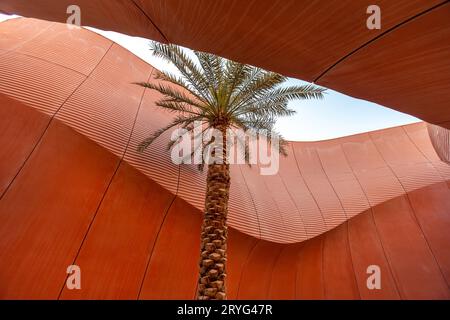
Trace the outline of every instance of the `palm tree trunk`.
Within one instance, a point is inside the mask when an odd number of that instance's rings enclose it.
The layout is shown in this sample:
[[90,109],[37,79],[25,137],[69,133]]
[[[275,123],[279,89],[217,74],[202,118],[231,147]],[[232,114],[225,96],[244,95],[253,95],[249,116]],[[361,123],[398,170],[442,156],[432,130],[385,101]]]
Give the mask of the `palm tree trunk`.
[[[226,299],[226,292],[225,281],[226,277],[227,235],[227,227],[226,223],[228,208],[230,181],[230,174],[229,165],[226,160],[226,148],[223,148],[223,164],[208,164],[207,185],[204,214],[201,235],[200,266],[198,289],[197,296],[199,300],[203,300],[218,299],[222,300]],[[223,145],[226,146],[226,135],[223,135]],[[220,131],[225,132],[225,130]]]

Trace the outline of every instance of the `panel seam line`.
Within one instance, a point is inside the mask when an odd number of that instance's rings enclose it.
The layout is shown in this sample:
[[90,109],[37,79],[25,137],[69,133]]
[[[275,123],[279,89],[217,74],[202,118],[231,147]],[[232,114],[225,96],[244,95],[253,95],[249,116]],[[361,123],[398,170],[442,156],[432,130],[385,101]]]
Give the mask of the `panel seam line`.
[[391,27],[387,30],[383,32],[371,39],[367,41],[341,58],[329,67],[326,69],[313,80],[313,83],[315,83],[321,79],[325,75],[335,67],[342,62],[360,50],[368,46],[372,43],[376,41],[380,38],[388,34],[394,30],[410,22],[431,11],[448,3],[448,0],[442,2],[414,15],[399,23]]

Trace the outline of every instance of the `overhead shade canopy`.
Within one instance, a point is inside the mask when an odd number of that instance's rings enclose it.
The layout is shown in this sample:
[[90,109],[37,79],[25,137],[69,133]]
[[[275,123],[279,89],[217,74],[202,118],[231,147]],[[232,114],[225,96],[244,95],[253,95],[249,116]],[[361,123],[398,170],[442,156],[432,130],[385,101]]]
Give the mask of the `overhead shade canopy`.
[[[170,134],[162,136],[144,153],[137,152],[136,147],[149,133],[167,123],[174,115],[157,108],[158,93],[132,84],[136,80],[158,81],[151,76],[155,69],[112,41],[88,30],[40,20],[19,18],[0,23],[0,299],[191,299],[195,297],[200,239],[196,230],[200,230],[206,176],[193,165],[174,165],[166,149]],[[229,229],[227,276],[227,295],[232,299],[449,299],[450,261],[448,246],[450,242],[450,166],[440,161],[430,143],[425,123],[409,125],[318,142],[290,142],[290,156],[281,158],[279,175],[263,176],[258,173],[258,166],[232,165],[228,221]],[[83,270],[82,291],[65,288],[67,265],[78,265]],[[367,265],[379,265],[383,281],[380,291],[367,288]]]
[[369,30],[366,25],[368,6],[373,4],[372,0],[331,2],[327,1],[287,1],[260,0],[256,1],[160,0],[128,0],[118,1],[62,0],[57,2],[49,0],[2,0],[0,11],[50,20],[65,22],[68,16],[66,10],[69,5],[76,4],[81,8],[81,24],[181,45],[195,49],[210,52],[235,60],[258,66],[290,76],[317,83],[353,96],[378,103],[418,117],[428,122],[450,128],[450,62],[450,3],[446,1],[422,0],[376,1],[381,10],[381,30]]

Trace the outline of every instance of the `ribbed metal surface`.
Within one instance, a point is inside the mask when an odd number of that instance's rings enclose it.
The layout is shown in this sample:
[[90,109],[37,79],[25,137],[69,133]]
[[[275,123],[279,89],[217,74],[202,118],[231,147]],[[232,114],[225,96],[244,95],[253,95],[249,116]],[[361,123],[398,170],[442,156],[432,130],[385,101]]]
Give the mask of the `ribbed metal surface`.
[[447,104],[450,99],[450,66],[448,62],[450,30],[450,2],[445,0],[380,0],[375,3],[382,11],[382,28],[369,30],[366,24],[368,7],[374,4],[372,0],[349,1],[334,1],[332,8],[327,1],[304,1],[266,0],[251,1],[231,0],[164,0],[135,0],[121,1],[99,0],[58,0],[1,0],[0,11],[62,22],[68,18],[65,12],[68,5],[77,3],[82,9],[82,24],[106,30],[112,30],[131,35],[136,35],[160,41],[173,43],[197,50],[214,53],[235,60],[278,72],[285,75],[316,83],[349,95],[378,103],[411,114],[428,122],[450,128],[450,112]]
[[46,32],[50,28],[55,24],[42,20],[30,18],[26,20],[26,24],[21,18],[16,18],[2,22],[3,26],[0,30],[0,49],[5,50],[12,50],[19,49],[23,46],[29,41],[41,34]]
[[[307,143],[293,143],[294,150],[299,169],[312,195],[316,200],[319,207],[328,230],[335,227],[344,221],[345,221],[347,216],[336,193],[323,169],[323,166],[316,150],[315,144]],[[310,230],[312,234],[317,234],[317,230]]]
[[164,42],[164,38],[158,30],[147,17],[145,13],[132,1],[128,0],[113,1],[109,0],[98,0],[94,1],[86,0],[60,0],[56,1],[50,0],[35,0],[31,2],[26,0],[5,1],[5,0],[0,3],[0,11],[11,14],[15,13],[25,17],[31,17],[35,16],[33,11],[36,9],[46,12],[40,19],[50,20],[65,23],[69,16],[67,12],[68,7],[72,5],[78,5],[81,10],[81,24],[84,26],[90,26],[106,30],[111,30],[120,31],[115,27],[118,25],[122,26],[120,32],[133,35],[145,35],[149,38]]
[[68,100],[62,107],[56,116],[56,118],[62,121],[101,145],[115,154],[120,156],[124,153],[132,128],[139,103],[138,99],[129,99],[125,90],[117,90],[118,88],[108,84],[89,78],[83,84]]
[[380,154],[372,140],[370,134],[363,134],[345,137],[346,142],[342,143],[342,149],[351,168],[363,191],[371,206],[381,203],[386,199],[393,198],[405,193],[400,184]]
[[440,159],[446,163],[450,163],[450,130],[441,127],[436,125],[428,124],[427,126],[429,135],[432,143]]
[[262,176],[263,182],[267,189],[267,194],[271,196],[276,205],[282,225],[283,231],[286,236],[281,242],[286,242],[286,243],[302,241],[307,239],[306,231],[306,227],[303,220],[304,220],[300,211],[295,204],[283,180],[280,175],[272,175]]
[[352,217],[370,207],[368,200],[350,167],[342,147],[342,143],[345,143],[345,139],[338,139],[329,142],[322,147],[318,147],[317,150],[322,165],[325,173],[331,184],[334,191],[340,200],[341,205],[346,214],[347,219]]
[[[78,88],[85,77],[76,78],[69,69],[35,57],[24,57],[13,50],[30,40],[29,36],[20,37],[0,49],[2,67],[0,89],[16,100],[25,101],[26,105],[8,98],[2,99],[3,122],[0,155],[0,181],[11,181],[0,201],[0,298],[7,299],[192,299],[196,289],[201,211],[163,188],[177,193],[180,167],[173,165],[165,148],[169,137],[163,136],[144,154],[136,153],[136,145],[153,130],[170,121],[171,115],[155,108],[154,101],[160,97],[153,92],[129,85],[129,79],[144,77],[151,68],[113,48],[89,79]],[[251,299],[450,299],[449,211],[450,207],[450,166],[439,159],[430,142],[425,123],[316,143],[291,143],[292,152],[288,158],[282,158],[278,176],[260,177],[257,167],[231,166],[232,179],[229,223],[247,234],[229,228],[228,275],[227,282],[229,298]],[[201,198],[188,194],[191,183],[187,178],[199,183],[205,177],[193,170],[182,169],[180,189],[198,208]],[[74,263],[82,268],[82,290],[69,290],[65,287],[67,266]],[[380,265],[383,285],[380,290],[368,290],[367,285],[367,265]],[[42,116],[41,110],[52,115],[70,95],[72,99],[62,106],[61,112],[66,118],[54,121],[46,128],[49,116]],[[132,134],[124,159],[133,165],[121,162],[105,148],[118,153],[123,150],[123,141],[127,134]],[[15,145],[24,152],[20,159],[9,152]],[[301,243],[280,245],[271,241],[285,242],[305,239],[305,235],[310,239]],[[368,200],[371,207],[351,218],[364,204]],[[14,4],[27,6],[38,2],[14,0]],[[130,104],[129,115],[122,113],[121,104]],[[130,126],[130,118],[137,113],[136,123]],[[329,224],[348,219],[336,228]],[[120,8],[124,2],[107,2]],[[1,33],[11,23],[0,24]],[[109,101],[114,112],[110,112],[105,106]],[[82,92],[93,100],[82,98]],[[106,115],[96,113],[99,107]],[[66,1],[51,2],[56,6]]]
[[207,173],[207,166],[201,172],[197,167],[197,165],[191,164],[180,165],[180,179],[179,184],[178,195],[187,201],[191,204],[198,209],[202,211],[204,210],[204,201],[206,190],[206,184],[205,184]]
[[[316,198],[312,194],[301,173],[298,165],[293,147],[294,143],[290,143],[289,153],[288,157],[280,157],[280,166],[284,170],[280,170],[279,174],[283,181],[286,187],[286,189],[298,210],[299,220],[301,220],[304,227],[304,235],[309,238],[316,233],[321,233],[328,229],[322,212],[318,205]],[[301,233],[301,229],[296,231]]]
[[[247,165],[242,165],[241,168],[244,180],[248,188],[257,212],[259,224],[262,239],[272,239],[277,242],[284,242],[285,238],[283,235],[286,225],[279,210],[278,206],[263,180],[264,178],[259,174],[257,166],[248,167]],[[239,229],[240,223],[233,226]]]
[[247,184],[242,173],[242,167],[235,165],[230,165],[231,179],[229,208],[229,212],[234,214],[229,214],[228,219],[228,224],[232,226],[239,226],[239,230],[254,237],[259,238],[261,237],[260,224],[253,199],[251,195]]
[[49,115],[53,115],[57,110],[77,87],[78,87],[86,77],[78,73],[61,67],[50,62],[44,61],[17,53],[12,51],[2,55],[0,62],[0,92],[35,108]]
[[98,143],[120,157],[124,154],[145,89],[132,84],[134,77],[145,81],[149,78],[152,68],[124,49],[110,43],[110,48],[104,56],[97,59],[97,66],[90,76],[73,94],[61,108],[56,116],[57,119],[61,120]]
[[167,152],[167,144],[170,138],[170,133],[165,133],[160,137],[148,148],[142,153],[137,152],[137,146],[154,131],[170,122],[172,115],[166,112],[161,112],[155,105],[155,101],[161,97],[157,93],[146,90],[144,94],[143,100],[137,117],[136,122],[127,151],[124,158],[125,160],[151,178],[175,194],[178,189],[179,171],[179,167],[172,163],[169,152]]
[[[168,123],[174,115],[156,107],[154,102],[160,98],[158,93],[130,84],[135,81],[157,81],[150,76],[153,68],[123,48],[86,30],[68,29],[62,25],[31,21],[39,24],[44,33],[30,38],[30,30],[25,28],[24,37],[10,37],[1,48],[4,52],[0,64],[0,92],[50,115],[56,114],[56,118],[124,160],[171,192],[177,195],[198,209],[203,210],[205,183],[205,172],[198,172],[194,165],[174,165],[166,148],[170,137],[170,132],[163,135],[143,153],[137,152],[137,145],[155,130]],[[231,165],[232,184],[230,192],[229,225],[252,236],[275,242],[288,243],[305,241],[332,229],[371,207],[430,185],[447,181],[450,177],[450,167],[438,159],[428,138],[425,124],[421,123],[320,142],[294,142],[290,144],[291,151],[287,158],[281,157],[279,172],[273,176],[261,176],[258,165]],[[27,18],[0,24],[0,33],[13,34],[10,28],[26,24]],[[42,49],[48,45],[54,45],[60,54],[56,57],[50,48]],[[78,48],[81,43],[89,43],[89,48]]]
[[406,191],[410,191],[442,181],[441,177],[429,161],[418,149],[401,127],[384,130],[382,135],[376,132],[371,134],[374,142],[380,154],[395,175]]
[[[64,24],[54,23],[43,33],[38,34],[33,40],[25,43],[16,49],[15,51],[52,62],[81,73],[87,76],[93,70],[104,55],[111,44],[111,41],[97,34],[75,26],[69,26]],[[40,30],[39,24],[35,29]],[[77,48],[76,52],[72,48]]]

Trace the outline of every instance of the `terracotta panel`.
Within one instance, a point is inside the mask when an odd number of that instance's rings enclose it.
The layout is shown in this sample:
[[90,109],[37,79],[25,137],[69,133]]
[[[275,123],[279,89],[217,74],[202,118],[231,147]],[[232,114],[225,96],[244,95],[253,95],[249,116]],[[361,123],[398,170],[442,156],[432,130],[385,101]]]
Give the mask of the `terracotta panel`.
[[[152,254],[144,281],[139,299],[193,299],[196,292],[196,284],[198,280],[198,264],[200,252],[200,238],[201,216],[197,210],[186,202],[177,197],[171,207],[163,224]],[[160,276],[163,274],[167,276]]]
[[339,139],[337,140],[333,140],[328,143],[322,143],[320,147],[317,147],[317,152],[323,167],[324,171],[328,178],[346,214],[346,218],[350,218],[367,209],[370,207],[367,198],[362,189],[358,181],[355,177],[349,165],[342,147],[342,143],[346,139]]
[[[292,143],[293,152],[289,158],[281,158],[279,176],[261,178],[256,167],[250,169],[244,165],[232,169],[232,179],[229,224],[246,233],[263,239],[284,243],[301,241],[323,233],[366,209],[369,203],[373,206],[412,190],[440,181],[450,175],[450,167],[442,162],[428,159],[407,133],[405,127],[391,129],[314,143]],[[65,101],[56,117],[119,156],[127,149],[125,160],[172,192],[177,194],[199,209],[203,209],[205,172],[199,173],[194,167],[173,165],[166,148],[170,133],[163,135],[145,153],[137,153],[136,148],[138,143],[172,119],[173,115],[156,107],[154,102],[161,97],[156,93],[131,84],[135,80],[146,80],[152,67],[114,43],[98,64],[88,79],[73,92],[56,90],[59,101],[44,100],[50,96],[39,83],[33,83],[33,89],[15,85],[22,78],[15,73],[6,75],[4,90],[11,90],[17,99],[32,99],[32,106],[52,114]],[[56,49],[71,63],[72,53],[67,50],[71,43],[63,41],[63,30],[67,29],[68,37],[76,35],[89,42],[102,38],[85,30],[71,31],[64,26],[51,27],[60,31],[54,41]],[[47,70],[48,66],[44,60],[23,56],[23,69]],[[39,48],[45,45],[47,37],[52,38],[52,34],[49,30],[25,43],[28,48]],[[41,79],[39,71],[34,76],[34,81]],[[421,148],[430,142],[422,139]],[[8,53],[18,59],[16,53]],[[406,147],[404,154],[399,150]],[[106,43],[102,39],[100,46]]]
[[[411,140],[421,153],[430,161],[433,166],[437,171],[443,180],[450,180],[450,166],[439,158],[437,150],[444,150],[446,149],[439,148],[436,144],[436,140],[431,133],[430,128],[437,126],[423,123],[419,123],[413,125],[403,126],[403,128]],[[449,131],[439,127],[436,132],[440,132],[439,145],[444,146],[446,140],[445,136]],[[428,130],[428,135],[424,133]]]
[[272,175],[262,176],[265,185],[266,185],[268,194],[272,196],[280,213],[281,218],[284,224],[284,228],[286,236],[285,240],[290,243],[303,241],[307,239],[305,228],[302,218],[299,211],[292,200],[290,195],[280,175],[276,174]]
[[[120,88],[127,92],[131,99],[139,99],[143,88],[133,83],[134,82],[144,82],[148,81],[149,77],[153,70],[153,67],[139,58],[129,51],[116,43],[112,43],[111,47],[95,69],[92,72],[91,77],[95,79],[106,83],[116,88]],[[76,36],[80,37],[83,35],[79,34]]]
[[283,247],[282,245],[266,241],[259,241],[252,251],[248,259],[243,268],[242,275],[237,296],[238,299],[268,299],[273,269],[279,255]]
[[360,295],[356,281],[356,277],[349,245],[348,238],[347,222],[327,232],[324,236],[323,258],[324,290],[326,299],[359,299]]
[[435,183],[440,182],[441,178],[439,174],[433,166],[424,156],[413,143],[402,127],[396,127],[381,131],[370,133],[376,147],[380,154],[393,172],[397,176],[405,191],[410,191]]
[[[355,135],[346,138],[342,145],[343,150],[346,158],[365,194],[371,206],[374,206],[387,200],[401,195],[405,193],[404,189],[390,168],[372,140],[370,135],[373,133],[378,133],[383,130],[379,130],[367,134]],[[404,158],[401,159],[406,162],[409,161]]]
[[0,49],[7,51],[14,50],[22,46],[29,41],[41,34],[46,32],[53,24],[46,21],[31,18],[27,19],[25,23],[23,18],[16,18],[3,21],[0,25]]
[[291,142],[288,157],[280,157],[280,167],[279,174],[283,181],[286,187],[286,191],[289,195],[294,203],[298,211],[305,230],[305,234],[308,239],[316,235],[326,231],[325,221],[323,215],[318,206],[317,201],[311,193],[300,172],[298,167],[293,148],[292,149],[293,144]]
[[105,54],[90,76],[67,101],[61,108],[56,116],[58,118],[120,157],[122,157],[127,146],[136,117],[136,113],[141,104],[144,91],[142,87],[132,84],[133,81],[148,81],[153,68],[123,48],[114,44]]
[[247,235],[232,228],[228,228],[227,260],[227,293],[228,299],[236,299],[243,269],[250,254],[258,241],[257,239],[251,236]]
[[404,165],[404,159],[407,158],[408,162],[419,163],[424,162],[425,158],[417,149],[405,133],[402,127],[395,127],[382,130],[371,132],[369,134],[377,149],[380,153],[380,156],[385,160],[388,165],[394,166],[399,166]]
[[449,80],[448,57],[448,39],[450,27],[448,20],[450,6],[446,0],[422,1],[393,1],[383,0],[376,3],[382,9],[382,29],[369,30],[366,25],[368,6],[374,4],[369,0],[359,1],[345,0],[330,6],[325,3],[304,1],[217,1],[213,5],[206,0],[196,1],[160,0],[156,1],[142,0],[112,2],[104,0],[94,2],[86,0],[65,1],[36,0],[31,3],[25,0],[3,0],[0,7],[5,12],[63,22],[67,19],[66,9],[69,4],[79,4],[83,13],[82,24],[132,35],[139,35],[159,41],[168,41],[195,49],[215,53],[239,61],[279,72],[283,74],[318,83],[350,95],[373,101],[419,117],[427,121],[450,128],[450,114],[446,107]]
[[8,186],[12,181],[39,140],[50,120],[49,116],[28,107],[17,101],[0,94],[0,145],[2,146],[0,149],[0,198],[6,190]]
[[0,289],[0,298],[9,298],[56,299],[65,282],[67,267],[72,264],[97,207],[118,163],[118,159],[102,148],[55,120],[50,126],[43,139],[0,202],[0,281],[2,285]]
[[116,155],[122,157],[126,149],[144,89],[142,87],[139,95],[133,96],[125,90],[104,83],[89,77],[65,103],[58,112],[55,117],[102,146]]
[[434,165],[428,162],[424,162],[422,163],[416,164],[408,166],[404,166],[400,167],[394,169],[406,191],[413,191],[432,184],[438,183],[443,181],[441,176],[434,166]]
[[[326,3],[305,1],[229,1],[223,0],[212,3],[206,0],[195,1],[160,0],[156,1],[141,0],[137,1],[171,42],[228,57],[235,60],[260,66],[288,75],[312,81],[323,71],[356,48],[379,35],[385,30],[418,13],[431,7],[440,1],[376,1],[383,11],[383,30],[370,30],[366,29],[367,7],[373,3],[368,0],[360,1],[339,1],[330,6]],[[336,37],[338,33],[346,36]]]
[[408,196],[410,200],[414,214],[418,221],[425,238],[448,284],[450,285],[450,257],[449,253],[450,247],[450,191],[446,183],[440,183],[435,185],[429,186],[409,193]]
[[438,171],[443,180],[450,181],[450,165],[449,165],[446,163],[441,161],[437,161],[432,163],[434,168]]
[[187,201],[198,209],[202,211],[204,210],[204,204],[206,191],[207,165],[201,171],[196,164],[184,164],[180,166],[180,179],[178,191],[178,195]]
[[1,3],[0,10],[6,13],[13,14],[13,13],[28,17],[38,17],[42,19],[60,22],[66,22],[68,18],[72,13],[67,13],[67,10],[70,5],[76,5],[80,7],[81,15],[81,25],[95,27],[107,30],[113,30],[132,35],[141,35],[159,41],[165,40],[142,11],[131,1],[116,1],[100,0],[96,1],[84,0],[60,0],[57,2],[50,0],[36,0],[31,2],[26,0],[20,0],[10,1],[8,0]]
[[285,245],[281,251],[277,259],[272,271],[271,281],[268,299],[292,300],[296,298],[296,282],[298,269],[297,264],[299,260],[300,252],[303,243],[299,244],[295,244]]
[[398,178],[395,176],[390,168],[386,166],[368,171],[361,172],[356,174],[357,178],[361,185],[372,207],[388,200],[405,194],[405,190]]
[[57,65],[24,55],[12,52],[1,55],[0,64],[0,92],[35,108],[49,115],[53,115],[64,102],[84,80],[85,76]]
[[[363,133],[346,137],[341,139],[342,143],[342,148],[346,159],[349,165],[355,173],[367,172],[380,167],[385,167],[386,163],[380,154],[372,140],[369,133]],[[378,132],[378,131],[373,131],[370,133]]]
[[[378,235],[378,232],[374,223],[371,210],[362,213],[348,221],[348,231],[349,245],[351,253],[355,275],[361,297],[361,299],[399,299],[400,297],[391,271],[390,266]],[[367,285],[367,281],[372,272],[367,273],[368,267],[373,265],[378,266],[380,270],[381,289],[369,289]]]
[[309,189],[315,198],[322,213],[328,230],[338,225],[346,220],[347,216],[329,180],[324,171],[315,146],[317,144],[309,143],[294,143],[294,150],[296,159],[301,173]]
[[438,124],[450,121],[450,114],[445,106],[450,97],[450,84],[449,80],[450,68],[448,61],[450,46],[448,39],[450,34],[450,24],[448,20],[450,13],[449,2],[429,12],[418,17],[362,48],[337,65],[317,81],[318,84],[337,90],[358,98],[363,98],[397,110],[411,114],[425,121]]
[[254,165],[251,168],[246,165],[242,165],[241,169],[245,182],[248,187],[250,194],[255,205],[256,211],[261,232],[261,239],[278,242],[284,242],[285,238],[281,236],[281,232],[285,229],[285,224],[280,213],[278,206],[269,192],[266,185],[265,185],[262,177],[259,173],[259,168]]
[[145,90],[127,150],[124,159],[129,163],[158,183],[173,193],[177,193],[180,168],[171,161],[170,152],[167,152],[167,145],[170,140],[170,133],[168,132],[159,137],[153,144],[142,153],[137,151],[138,144],[151,135],[156,130],[168,124],[172,118],[172,114],[155,106],[155,101],[159,99],[160,95],[153,91]]
[[[85,29],[72,26],[70,27],[65,24],[55,23],[48,27],[44,33],[39,34],[29,41],[19,46],[15,51],[51,62],[81,73],[87,76],[95,67],[104,55],[111,44],[111,40],[105,38],[97,34]],[[40,29],[38,24],[35,29]],[[72,49],[76,47],[76,52]]]
[[433,146],[430,136],[423,133],[428,131],[429,127],[432,126],[424,122],[420,122],[415,124],[407,125],[402,127],[411,141],[416,147],[429,161],[433,162],[440,161],[440,160]]
[[450,164],[450,130],[439,126],[435,125],[428,124],[428,132],[433,146],[436,151],[438,158],[445,162]]
[[82,285],[81,290],[69,290],[65,287],[60,298],[65,299],[137,299],[149,258],[164,216],[169,208],[174,196],[169,192],[126,163],[122,162],[104,198],[75,263],[82,269]]
[[296,299],[325,299],[324,282],[323,255],[324,237],[321,235],[307,241],[302,246],[297,266],[296,289]]
[[231,179],[228,221],[228,225],[229,225],[249,235],[257,238],[261,238],[260,225],[253,199],[252,199],[247,185],[242,173],[242,168],[238,165],[231,165],[230,168]]
[[406,197],[400,197],[387,201],[373,208],[375,221],[381,240],[387,256],[391,264],[392,271],[397,283],[401,296],[406,299],[449,299],[449,289],[436,261],[411,211],[411,208]]
[[[143,153],[136,152],[137,144],[155,130],[168,123],[174,115],[155,107],[155,102],[161,96],[130,83],[148,79],[152,67],[117,45],[113,45],[105,56],[99,59],[99,51],[76,47],[77,42],[69,41],[71,36],[104,49],[108,41],[85,30],[64,31],[65,26],[25,19],[0,24],[2,35],[0,69],[1,113],[5,112],[2,138],[4,157],[0,177],[10,181],[37,141],[51,115],[63,105],[56,117],[64,120],[65,124],[55,120],[0,202],[0,283],[5,284],[0,291],[0,297],[57,298],[65,280],[65,269],[77,256],[87,281],[82,291],[63,291],[63,298],[137,298],[142,284],[141,299],[170,298],[194,298],[196,289],[199,248],[199,233],[203,199],[205,175],[192,168],[173,164],[166,146],[171,134],[165,134]],[[279,175],[268,177],[259,176],[258,167],[233,166],[229,220],[230,229],[229,276],[229,296],[233,298],[360,298],[366,299],[379,298],[449,298],[448,224],[450,167],[436,158],[423,123],[314,143],[291,143],[292,152],[288,158],[281,158]],[[382,291],[372,292],[365,287],[367,264],[379,264],[382,269]],[[427,5],[409,1],[396,3],[386,14],[399,18],[400,8],[423,9]],[[111,152],[122,156],[126,149],[125,159],[106,193],[107,187],[118,164],[118,159]],[[164,213],[174,195],[179,193],[165,219]],[[49,43],[61,54],[54,57],[52,49],[42,50]],[[367,211],[368,203],[373,207],[373,222]],[[248,4],[231,4],[230,11]],[[43,33],[20,26],[29,24]],[[308,4],[306,12],[318,4]],[[93,71],[87,79],[82,73]],[[397,30],[410,27],[406,24]]]

